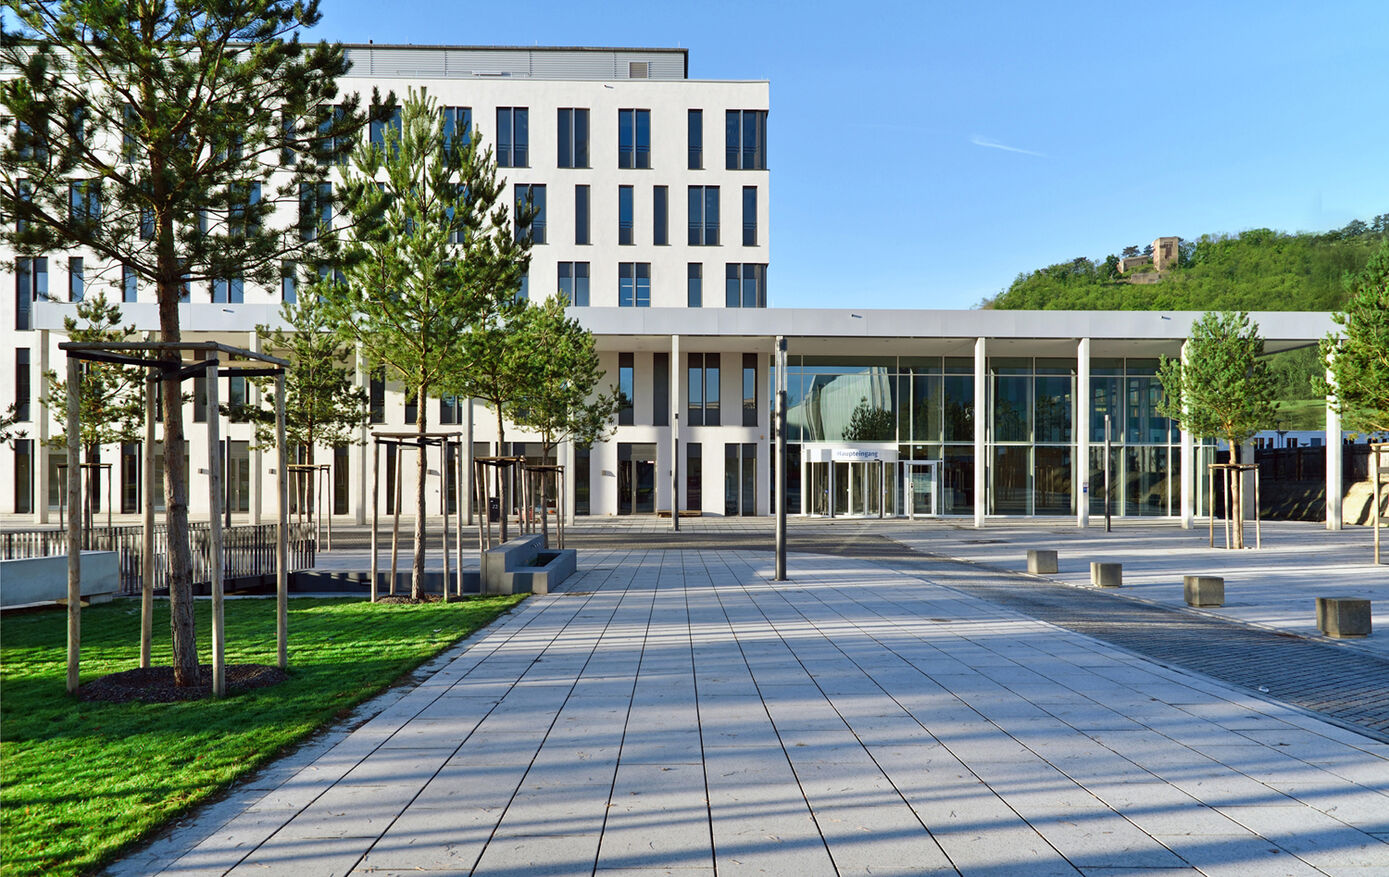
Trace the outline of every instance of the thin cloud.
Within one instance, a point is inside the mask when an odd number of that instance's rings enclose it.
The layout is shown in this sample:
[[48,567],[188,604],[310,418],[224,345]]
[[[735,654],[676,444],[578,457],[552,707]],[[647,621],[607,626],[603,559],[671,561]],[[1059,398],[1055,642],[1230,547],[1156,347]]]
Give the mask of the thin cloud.
[[978,135],[974,135],[970,142],[974,145],[981,147],[995,149],[1037,157],[1047,157],[1042,153],[1009,145]]

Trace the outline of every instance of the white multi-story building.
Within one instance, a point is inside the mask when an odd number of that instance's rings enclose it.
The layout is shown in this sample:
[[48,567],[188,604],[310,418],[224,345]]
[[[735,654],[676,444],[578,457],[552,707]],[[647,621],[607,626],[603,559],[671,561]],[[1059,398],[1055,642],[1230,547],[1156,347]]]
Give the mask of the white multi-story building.
[[[526,291],[535,300],[564,290],[576,315],[597,336],[602,365],[629,400],[611,438],[590,448],[563,446],[557,455],[569,474],[565,513],[576,515],[650,514],[673,507],[724,516],[771,513],[771,356],[778,336],[789,341],[788,511],[813,515],[1071,516],[1081,525],[1103,508],[1105,422],[1109,422],[1111,509],[1119,515],[1191,518],[1206,508],[1201,464],[1213,453],[1156,413],[1158,356],[1178,356],[1195,313],[871,311],[861,290],[843,290],[844,310],[768,308],[770,251],[769,82],[689,80],[686,50],[350,46],[351,74],[339,81],[343,92],[427,90],[457,127],[473,125],[494,149],[514,198],[529,197],[540,210]],[[0,407],[18,401],[29,434],[0,460],[0,510],[47,522],[59,503],[61,450],[45,447],[57,424],[39,407],[44,370],[62,371],[62,326],[75,298],[103,283],[139,331],[158,330],[154,290],[127,284],[82,253],[53,253],[40,260],[7,260],[0,290],[14,290],[14,304],[0,309]],[[255,348],[255,325],[274,324],[292,285],[268,289],[232,282],[192,290],[180,313],[184,337]],[[371,495],[370,430],[403,430],[414,415],[398,384],[377,384],[359,364],[358,379],[370,389],[374,419],[357,444],[317,452],[331,463],[334,513],[364,521]],[[274,519],[272,455],[255,449],[249,424],[226,423],[229,504],[242,519]],[[465,454],[496,453],[494,418],[481,406],[432,399],[431,424],[465,435]],[[1326,314],[1255,314],[1270,351],[1304,345],[1334,328]],[[139,451],[134,446],[108,448],[114,509],[133,512],[140,506]],[[506,453],[538,456],[536,436],[508,428]],[[205,474],[193,464],[193,514],[208,510]],[[190,427],[190,460],[207,460],[206,436]],[[380,476],[386,506],[395,463],[387,452]],[[443,509],[439,478],[430,478],[430,508]],[[185,417],[195,424],[208,413],[192,403]]]

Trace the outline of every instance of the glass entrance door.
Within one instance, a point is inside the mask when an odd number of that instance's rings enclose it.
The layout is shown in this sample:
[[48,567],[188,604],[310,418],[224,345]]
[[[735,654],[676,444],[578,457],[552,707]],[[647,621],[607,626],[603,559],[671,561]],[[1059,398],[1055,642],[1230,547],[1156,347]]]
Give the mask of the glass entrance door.
[[938,501],[938,463],[933,462],[903,462],[903,511],[910,519],[922,516],[935,516],[939,514]]
[[655,466],[656,448],[654,444],[634,444],[620,443],[618,450],[618,515],[655,514]]

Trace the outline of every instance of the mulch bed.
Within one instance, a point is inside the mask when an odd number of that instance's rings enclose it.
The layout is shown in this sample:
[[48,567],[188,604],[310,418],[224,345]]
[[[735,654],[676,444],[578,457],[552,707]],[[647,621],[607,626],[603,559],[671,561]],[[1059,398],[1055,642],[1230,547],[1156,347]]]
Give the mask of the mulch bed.
[[[163,703],[209,698],[212,693],[212,665],[200,665],[198,682],[195,686],[179,687],[174,684],[173,667],[140,668],[107,675],[81,686],[77,692],[80,700],[116,703],[132,702]],[[225,667],[227,691],[232,694],[275,685],[288,679],[287,673],[278,667],[258,664],[230,664]]]
[[406,595],[394,595],[378,596],[377,604],[402,605],[415,605],[425,603],[441,602],[442,598],[439,594],[425,594],[418,600]]

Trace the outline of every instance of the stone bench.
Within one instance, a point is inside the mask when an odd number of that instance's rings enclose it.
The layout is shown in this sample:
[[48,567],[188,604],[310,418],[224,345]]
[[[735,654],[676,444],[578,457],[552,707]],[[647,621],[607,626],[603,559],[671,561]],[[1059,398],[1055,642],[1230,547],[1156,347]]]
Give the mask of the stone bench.
[[1184,587],[1184,596],[1186,604],[1193,607],[1222,607],[1224,602],[1224,578],[1217,576],[1187,575],[1183,577]]
[[1098,587],[1122,587],[1122,564],[1115,562],[1091,562],[1091,585]]
[[1027,554],[1027,572],[1033,574],[1058,574],[1058,553],[1054,550],[1044,550],[1028,549]]
[[1316,602],[1316,613],[1318,630],[1325,635],[1336,638],[1363,637],[1371,634],[1371,601],[1367,599],[1344,597],[1317,597]]
[[[55,555],[46,557],[0,560],[0,607],[6,608],[44,602],[67,601],[67,555]],[[109,602],[119,589],[119,564],[117,551],[81,551],[81,597],[89,603]]]
[[530,592],[536,594],[546,594],[576,571],[577,553],[575,549],[548,550],[543,535],[531,535],[509,541],[486,551],[483,559],[482,582],[482,594],[508,594]]

